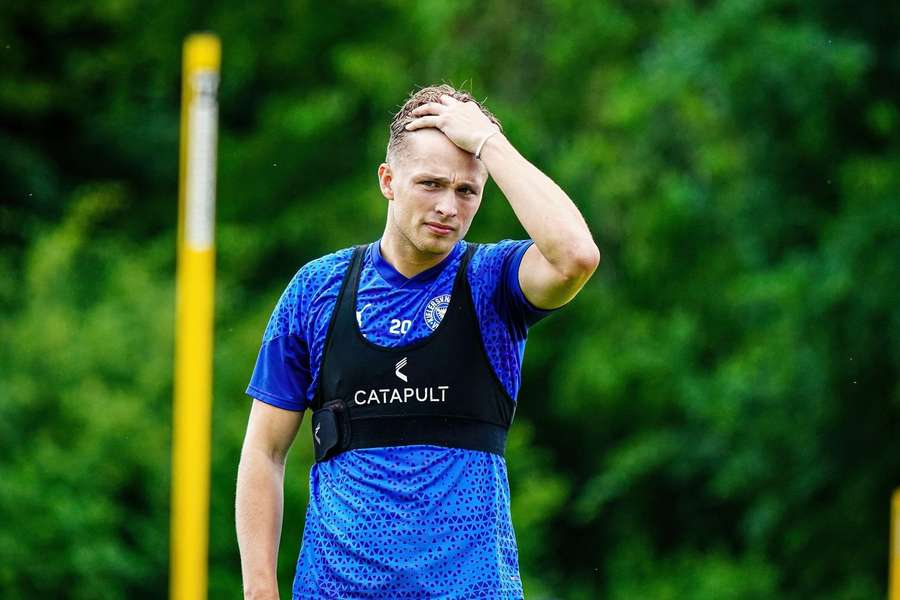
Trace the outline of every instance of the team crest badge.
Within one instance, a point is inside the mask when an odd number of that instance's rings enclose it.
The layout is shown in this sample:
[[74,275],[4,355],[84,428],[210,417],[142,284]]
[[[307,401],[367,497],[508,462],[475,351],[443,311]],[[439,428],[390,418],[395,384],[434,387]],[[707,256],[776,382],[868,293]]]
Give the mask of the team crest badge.
[[430,300],[427,305],[424,312],[424,318],[425,322],[432,330],[436,329],[444,317],[449,306],[451,295],[445,294],[436,297]]

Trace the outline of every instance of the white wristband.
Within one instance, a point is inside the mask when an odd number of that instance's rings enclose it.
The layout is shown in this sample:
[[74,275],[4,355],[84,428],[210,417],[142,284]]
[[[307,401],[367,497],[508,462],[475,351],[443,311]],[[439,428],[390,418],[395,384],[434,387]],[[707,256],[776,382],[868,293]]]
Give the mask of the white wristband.
[[475,159],[480,160],[482,150],[485,144],[489,138],[496,134],[500,132],[499,130],[495,130],[487,135],[481,142],[478,147],[474,155]]

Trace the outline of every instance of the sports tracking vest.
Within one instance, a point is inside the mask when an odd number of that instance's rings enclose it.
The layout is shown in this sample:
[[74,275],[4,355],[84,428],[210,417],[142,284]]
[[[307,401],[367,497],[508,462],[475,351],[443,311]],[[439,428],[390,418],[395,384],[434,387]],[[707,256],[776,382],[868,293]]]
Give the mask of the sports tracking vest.
[[337,300],[325,342],[318,390],[312,404],[313,413],[311,423],[316,462],[322,462],[350,449],[427,444],[504,454],[508,430],[514,417],[515,405],[494,372],[484,348],[466,272],[477,245],[470,243],[458,268],[446,313],[434,333],[405,347],[391,348],[375,345],[361,334],[356,316],[357,294],[365,246],[356,247]]

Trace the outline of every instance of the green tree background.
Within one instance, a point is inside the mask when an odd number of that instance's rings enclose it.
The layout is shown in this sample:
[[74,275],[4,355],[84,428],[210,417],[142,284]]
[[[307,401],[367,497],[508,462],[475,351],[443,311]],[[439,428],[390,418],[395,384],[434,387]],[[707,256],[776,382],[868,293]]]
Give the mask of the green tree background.
[[[269,313],[294,271],[313,257],[381,235],[385,208],[375,183],[392,113],[415,86],[444,81],[465,85],[502,119],[511,142],[566,189],[587,217],[605,259],[578,299],[533,329],[527,353],[525,379],[507,456],[523,579],[529,599],[875,599],[886,594],[889,495],[900,482],[900,103],[900,5],[894,2],[719,0],[687,2],[468,1],[198,2],[15,0],[0,4],[0,556],[0,589],[4,598],[159,598],[167,588],[174,259],[181,43],[191,30],[211,29],[223,39],[217,247],[218,257],[209,596],[239,597],[240,569],[233,523],[234,480],[249,403],[243,394]],[[305,426],[289,461],[279,573],[286,598],[300,539],[311,455]],[[526,236],[495,186],[489,189],[468,239],[481,242]]]

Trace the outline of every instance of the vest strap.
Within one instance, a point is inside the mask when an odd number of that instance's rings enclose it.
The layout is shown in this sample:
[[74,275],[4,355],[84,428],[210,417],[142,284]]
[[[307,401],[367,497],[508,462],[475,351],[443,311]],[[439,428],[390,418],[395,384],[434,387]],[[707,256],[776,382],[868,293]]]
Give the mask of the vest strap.
[[332,400],[313,413],[312,424],[316,462],[323,462],[340,453],[356,449],[424,444],[489,452],[503,456],[506,448],[507,428],[483,421],[448,415],[398,415],[387,417],[351,418],[343,400]]

